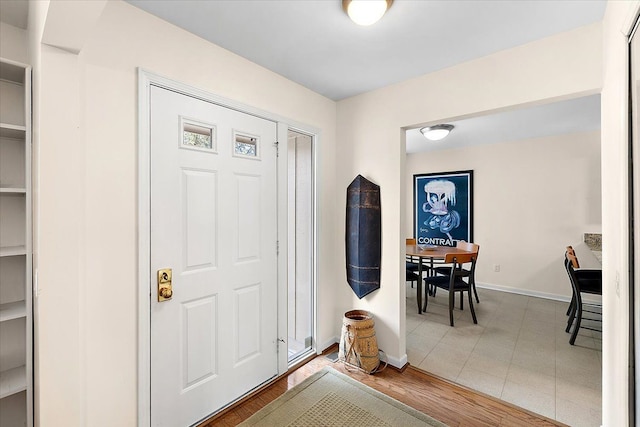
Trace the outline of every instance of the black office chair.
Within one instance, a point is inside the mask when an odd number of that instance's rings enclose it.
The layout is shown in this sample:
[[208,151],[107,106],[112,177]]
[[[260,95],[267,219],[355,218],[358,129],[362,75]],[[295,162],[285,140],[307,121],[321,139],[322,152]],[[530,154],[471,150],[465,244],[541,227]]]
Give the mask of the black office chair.
[[602,323],[601,314],[602,305],[596,304],[583,303],[582,298],[582,293],[598,295],[602,295],[602,270],[596,269],[580,269],[578,260],[574,253],[565,252],[565,267],[569,276],[573,294],[572,301],[570,308],[569,317],[565,331],[569,333],[573,325],[573,329],[569,342],[573,346],[580,328],[601,332],[601,328],[599,329],[586,326],[582,326],[583,312],[600,315],[600,318],[586,317],[583,319]]
[[[450,253],[445,256],[445,263],[451,264],[448,274],[444,275],[440,274],[424,278],[425,288],[425,299],[423,311],[426,312],[430,287],[439,288],[449,291],[449,305],[450,325],[454,326],[453,312],[454,306],[454,297],[456,292],[460,292],[461,304],[462,307],[462,299],[464,291],[468,293],[469,304],[472,315],[473,321],[477,325],[477,320],[473,304],[473,299],[471,295],[472,286],[472,282],[471,278],[474,277],[477,254],[473,253],[465,254],[460,254]],[[470,264],[468,276],[463,273],[464,264]]]

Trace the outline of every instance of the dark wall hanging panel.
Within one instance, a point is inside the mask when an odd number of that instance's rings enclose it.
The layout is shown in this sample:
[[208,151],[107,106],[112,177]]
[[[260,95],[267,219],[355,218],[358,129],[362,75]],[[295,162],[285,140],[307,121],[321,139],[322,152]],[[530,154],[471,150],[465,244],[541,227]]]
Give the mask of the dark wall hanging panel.
[[358,175],[349,186],[347,190],[346,225],[346,258],[347,280],[354,293],[361,299],[368,294],[380,288],[381,233],[380,187],[360,175]]

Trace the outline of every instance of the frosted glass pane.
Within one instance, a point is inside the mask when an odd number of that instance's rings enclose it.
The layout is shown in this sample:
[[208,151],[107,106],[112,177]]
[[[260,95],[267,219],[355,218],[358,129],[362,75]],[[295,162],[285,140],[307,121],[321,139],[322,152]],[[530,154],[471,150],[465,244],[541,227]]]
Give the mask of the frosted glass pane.
[[248,136],[236,134],[234,144],[234,151],[236,155],[255,157],[257,156],[257,138],[255,137]]
[[183,145],[199,148],[209,149],[213,148],[212,128],[197,125],[189,123],[184,123],[183,128]]

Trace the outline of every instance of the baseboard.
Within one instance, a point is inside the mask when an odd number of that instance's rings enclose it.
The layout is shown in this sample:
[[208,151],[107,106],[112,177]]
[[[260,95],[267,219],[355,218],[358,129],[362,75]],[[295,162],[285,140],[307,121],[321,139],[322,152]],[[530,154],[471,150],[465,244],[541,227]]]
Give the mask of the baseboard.
[[[567,303],[572,299],[569,296],[547,293],[518,288],[514,288],[485,282],[476,282],[477,288],[486,289],[509,293],[541,298]],[[597,303],[598,300],[590,298],[583,298],[583,302],[588,303]]]
[[324,343],[319,346],[317,350],[317,354],[322,354],[325,350],[334,345],[340,342],[337,336],[334,336]]
[[408,360],[407,355],[405,354],[400,358],[395,358],[390,356],[385,353],[385,355],[387,359],[388,364],[401,371],[403,371],[406,367]]

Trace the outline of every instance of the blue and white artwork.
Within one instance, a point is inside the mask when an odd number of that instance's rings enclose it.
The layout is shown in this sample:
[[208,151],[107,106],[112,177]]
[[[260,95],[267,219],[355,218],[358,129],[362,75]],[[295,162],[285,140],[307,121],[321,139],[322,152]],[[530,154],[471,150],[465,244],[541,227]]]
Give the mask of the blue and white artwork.
[[472,241],[472,183],[473,171],[438,173],[414,175],[414,235],[419,245],[455,246],[458,240]]

